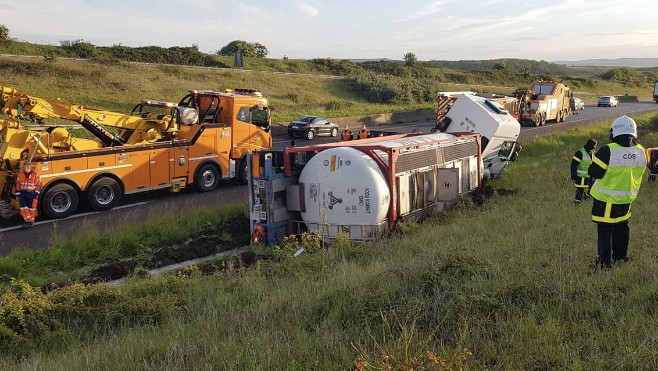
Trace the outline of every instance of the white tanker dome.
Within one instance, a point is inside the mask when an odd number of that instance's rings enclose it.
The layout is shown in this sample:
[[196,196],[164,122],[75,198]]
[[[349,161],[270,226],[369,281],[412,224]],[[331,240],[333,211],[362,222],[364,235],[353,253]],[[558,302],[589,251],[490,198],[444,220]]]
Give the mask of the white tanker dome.
[[304,184],[304,198],[306,211],[301,213],[302,219],[308,224],[351,226],[349,225],[372,226],[376,225],[386,219],[390,204],[389,188],[385,177],[376,162],[368,155],[356,149],[348,147],[339,147],[323,151],[311,158],[300,174],[299,183]]

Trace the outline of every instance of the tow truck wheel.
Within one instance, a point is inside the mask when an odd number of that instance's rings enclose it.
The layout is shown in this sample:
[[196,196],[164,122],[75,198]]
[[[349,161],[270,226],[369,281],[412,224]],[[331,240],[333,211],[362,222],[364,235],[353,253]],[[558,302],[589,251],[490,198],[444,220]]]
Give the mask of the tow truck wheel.
[[121,189],[118,183],[113,178],[104,177],[97,180],[89,187],[87,195],[90,207],[95,210],[99,211],[111,209],[117,205],[121,197]]
[[238,162],[237,176],[237,180],[238,184],[243,185],[249,184],[248,183],[248,173],[247,158],[246,156],[241,158]]
[[217,186],[219,182],[219,170],[213,165],[208,163],[201,166],[198,170],[195,179],[196,188],[201,192],[206,192],[214,190]]
[[58,219],[65,218],[73,214],[76,210],[78,205],[79,199],[77,191],[70,185],[65,183],[61,183],[55,185],[47,190],[43,196],[42,201],[42,209],[47,216],[53,219]]

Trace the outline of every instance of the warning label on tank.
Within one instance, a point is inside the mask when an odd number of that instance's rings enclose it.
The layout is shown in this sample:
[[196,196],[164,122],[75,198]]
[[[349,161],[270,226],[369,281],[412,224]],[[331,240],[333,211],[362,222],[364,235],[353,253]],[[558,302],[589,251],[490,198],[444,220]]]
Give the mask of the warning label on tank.
[[313,183],[312,182],[309,186],[309,197],[315,202],[317,202],[318,195],[318,191],[317,184]]

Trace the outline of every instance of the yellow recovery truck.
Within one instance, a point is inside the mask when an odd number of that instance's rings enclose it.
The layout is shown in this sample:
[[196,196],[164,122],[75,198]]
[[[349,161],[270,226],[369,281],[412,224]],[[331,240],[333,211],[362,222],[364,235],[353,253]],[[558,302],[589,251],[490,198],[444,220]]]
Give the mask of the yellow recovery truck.
[[[168,189],[176,193],[191,183],[198,191],[212,191],[221,179],[233,179],[244,185],[248,180],[246,155],[257,150],[270,149],[272,142],[270,131],[271,118],[267,100],[259,91],[244,89],[222,91],[190,91],[178,104],[160,101],[144,100],[135,106],[130,115],[26,95],[11,87],[0,87],[0,158],[0,215],[6,218],[16,214],[17,204],[13,198],[15,178],[22,164],[32,162],[41,177],[44,188],[40,198],[40,212],[54,219],[67,217],[75,212],[80,200],[86,199],[93,210],[107,210],[115,207],[123,195],[159,189]],[[64,119],[80,125],[93,135],[75,135],[64,127],[49,123],[53,119]]]
[[513,95],[521,101],[519,122],[523,125],[530,126],[543,126],[547,121],[562,122],[571,114],[569,101],[573,94],[567,85],[551,81],[536,81],[530,84],[529,89],[525,90],[517,90]]

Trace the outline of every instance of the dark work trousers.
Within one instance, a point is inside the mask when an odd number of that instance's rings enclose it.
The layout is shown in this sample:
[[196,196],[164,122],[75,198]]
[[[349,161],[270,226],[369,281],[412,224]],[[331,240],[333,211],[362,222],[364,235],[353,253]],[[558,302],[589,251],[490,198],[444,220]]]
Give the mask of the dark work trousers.
[[611,260],[627,260],[627,254],[630,236],[629,229],[628,220],[617,223],[597,223],[598,239],[598,254],[601,266],[610,266]]
[[582,188],[578,187],[577,186],[574,200],[577,204],[583,201],[588,201],[590,198],[589,193],[589,189],[587,188]]
[[592,184],[591,178],[578,177],[575,181],[576,189],[574,200],[577,205],[583,201],[587,201],[590,199],[590,195],[589,195]]

